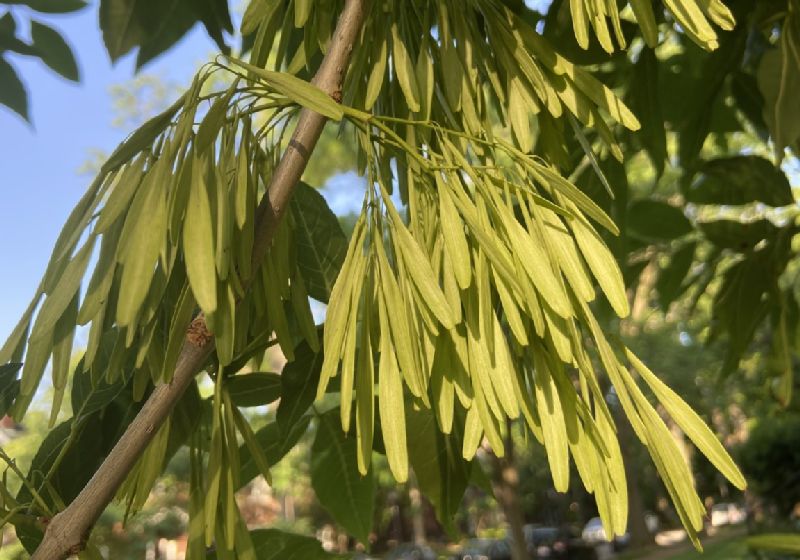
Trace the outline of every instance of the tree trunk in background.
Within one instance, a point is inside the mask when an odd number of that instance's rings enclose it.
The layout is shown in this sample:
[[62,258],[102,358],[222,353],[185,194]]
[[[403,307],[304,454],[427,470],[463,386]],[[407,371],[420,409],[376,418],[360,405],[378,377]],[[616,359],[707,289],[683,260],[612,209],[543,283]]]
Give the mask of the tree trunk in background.
[[[645,520],[645,506],[640,490],[639,474],[635,461],[634,447],[638,442],[627,419],[618,406],[615,415],[617,422],[619,440],[628,487],[628,499],[629,505],[628,528],[630,538],[629,547],[634,548],[644,547],[654,543],[654,537],[648,530]],[[630,316],[622,322],[620,330],[625,336],[634,336],[639,333],[642,323],[649,308],[648,301],[650,293],[654,288],[656,279],[656,262],[651,259],[642,272],[639,278],[639,282],[632,299]]]
[[414,540],[415,544],[421,545],[426,543],[426,535],[423,503],[421,494],[414,474],[410,473],[408,484],[412,524]]
[[635,457],[632,452],[635,438],[631,428],[625,419],[618,419],[618,430],[620,445],[628,487],[628,500],[629,504],[628,529],[630,536],[629,546],[633,549],[648,546],[654,544],[654,538],[648,529],[645,520],[645,509],[643,500],[640,490],[640,482],[638,476],[638,470],[635,463]]
[[514,461],[514,449],[510,432],[505,441],[505,457],[499,458],[492,454],[493,462],[493,489],[495,497],[501,506],[510,529],[512,538],[512,559],[517,560],[529,560],[523,528],[524,518],[519,499],[519,474]]

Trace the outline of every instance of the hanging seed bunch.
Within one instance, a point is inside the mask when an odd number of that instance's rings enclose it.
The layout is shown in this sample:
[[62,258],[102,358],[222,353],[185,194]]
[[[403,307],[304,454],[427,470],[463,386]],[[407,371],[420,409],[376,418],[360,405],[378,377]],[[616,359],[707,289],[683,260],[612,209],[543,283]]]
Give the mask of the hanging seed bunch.
[[[324,395],[330,378],[340,375],[342,427],[349,432],[353,404],[360,470],[366,473],[371,458],[376,394],[382,435],[390,467],[397,480],[406,480],[408,468],[405,406],[431,407],[444,434],[452,432],[455,419],[464,418],[462,457],[471,459],[485,436],[495,453],[502,456],[505,421],[521,418],[545,447],[556,490],[568,489],[570,456],[587,490],[594,493],[608,533],[623,534],[627,523],[627,499],[624,470],[617,437],[596,364],[601,364],[639,438],[648,448],[686,525],[693,531],[701,529],[704,510],[691,483],[691,475],[658,413],[638,385],[634,370],[702,452],[737,486],[744,486],[744,479],[705,423],[616,339],[608,340],[588,305],[598,297],[596,285],[620,318],[628,314],[628,306],[621,274],[593,223],[616,232],[613,222],[585,195],[548,165],[498,138],[491,143],[433,126],[417,126],[430,135],[424,151],[415,152],[379,117],[359,126],[359,137],[368,159],[369,186],[341,273],[332,293],[325,329],[325,354],[318,396]],[[408,219],[404,219],[390,195],[391,189],[377,146],[404,153],[412,168],[408,174]]]

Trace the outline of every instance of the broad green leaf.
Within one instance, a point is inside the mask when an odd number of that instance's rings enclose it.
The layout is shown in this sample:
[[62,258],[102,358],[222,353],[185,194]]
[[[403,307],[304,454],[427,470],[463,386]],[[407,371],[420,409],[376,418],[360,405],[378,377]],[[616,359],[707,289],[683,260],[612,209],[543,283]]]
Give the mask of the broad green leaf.
[[800,95],[800,62],[797,55],[800,42],[800,33],[794,31],[791,23],[795,17],[787,17],[777,47],[766,50],[760,60],[757,72],[758,84],[764,99],[764,118],[769,127],[775,150],[776,160],[783,160],[785,147],[793,145],[800,139],[800,111],[797,100]]
[[72,379],[71,404],[76,421],[81,421],[89,415],[102,409],[108,405],[121,393],[125,386],[125,376],[120,376],[114,383],[108,383],[103,379],[93,384],[91,375],[89,371],[84,371],[80,363]]
[[33,10],[43,13],[62,14],[77,11],[87,6],[86,0],[12,0],[4,3],[11,4],[25,5]]
[[282,376],[274,373],[264,372],[254,372],[243,374],[235,375],[226,379],[226,386],[231,399],[236,406],[243,407],[263,406],[281,398]]
[[746,541],[747,546],[751,549],[761,550],[793,555],[800,554],[800,535],[792,534],[765,534],[748,537]]
[[641,199],[632,203],[628,210],[627,221],[628,231],[630,235],[647,242],[661,242],[676,239],[693,231],[692,225],[681,209],[663,202],[650,199]]
[[[307,431],[310,420],[310,416],[303,416],[287,430],[283,430],[276,421],[269,423],[255,432],[254,436],[270,465],[275,465],[296,445],[299,440]],[[247,445],[243,444],[239,448],[239,462],[241,466],[239,478],[240,484],[245,485],[261,472]]]
[[761,157],[752,155],[744,155],[704,161],[699,168],[699,176],[686,192],[686,201],[698,204],[731,205],[742,205],[754,202],[760,202],[775,207],[786,206],[794,203],[794,198],[787,176],[769,161]]
[[[254,547],[253,552],[258,560],[332,560],[343,557],[325,551],[320,542],[316,538],[273,529],[257,529],[250,532],[250,537]],[[211,549],[206,555],[206,560],[216,560],[221,557]]]
[[34,20],[31,23],[31,35],[34,46],[43,62],[53,70],[69,80],[79,81],[79,70],[71,49],[62,36],[51,27]]
[[687,275],[694,260],[695,250],[697,245],[696,241],[683,246],[672,254],[668,265],[660,271],[656,285],[659,295],[659,304],[664,311],[667,311],[671,303],[680,296],[685,288],[682,284]]
[[295,349],[295,360],[286,364],[280,376],[281,390],[281,398],[276,415],[277,422],[285,431],[289,430],[305,413],[314,401],[320,377],[320,373],[323,359],[323,352],[316,353],[312,351],[307,342],[303,341]]
[[312,486],[320,503],[345,530],[363,543],[367,543],[372,528],[375,490],[374,470],[369,470],[363,477],[358,473],[356,453],[356,438],[345,436],[341,429],[338,410],[333,410],[319,417],[316,437],[312,448],[311,469]]
[[449,437],[440,433],[434,416],[430,410],[408,407],[406,417],[408,432],[414,435],[408,441],[408,451],[409,459],[421,491],[430,501],[437,513],[437,518],[451,534],[455,532],[454,516],[458,510],[470,479],[472,465],[461,457],[460,451],[463,426],[463,417],[453,424],[456,431]]
[[744,253],[750,251],[760,242],[765,239],[771,239],[778,233],[779,229],[767,219],[762,219],[751,222],[744,222],[725,219],[707,222],[702,222],[697,225],[708,240],[718,247]]
[[659,61],[656,56],[654,48],[643,48],[634,66],[634,74],[630,82],[630,88],[627,99],[632,109],[637,115],[642,125],[641,129],[633,135],[642,143],[659,175],[663,173],[665,162],[668,156],[666,134],[661,107],[661,94],[659,86]]
[[[57,426],[49,432],[34,456],[28,474],[28,479],[35,488],[40,488],[45,476],[51,469],[65,444],[71,442],[49,480],[49,491],[40,493],[52,513],[62,506],[54,500],[54,493],[62,504],[70,503],[85,486],[139,410],[139,405],[133,402],[128,395],[122,394],[104,408],[87,417],[78,427],[72,428],[75,420],[71,419]],[[41,541],[42,533],[18,526],[17,534],[26,550],[31,554]],[[46,515],[41,505],[34,501],[28,488],[23,486],[15,498],[22,504],[32,504],[33,511],[38,515]],[[75,436],[71,437],[73,428],[77,431]]]
[[339,222],[319,192],[302,181],[297,185],[290,204],[294,226],[294,237],[297,248],[296,255],[298,270],[302,276],[309,295],[315,299],[324,303],[328,302],[346,254],[348,242]]

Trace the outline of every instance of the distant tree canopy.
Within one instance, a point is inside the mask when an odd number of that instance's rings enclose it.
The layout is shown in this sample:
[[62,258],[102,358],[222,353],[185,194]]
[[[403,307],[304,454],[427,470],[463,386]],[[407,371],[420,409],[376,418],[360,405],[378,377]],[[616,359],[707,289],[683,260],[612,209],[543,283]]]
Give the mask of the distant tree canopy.
[[[658,405],[729,481],[741,489],[746,482],[718,439],[694,411],[615,335],[620,321],[628,319],[635,290],[653,290],[643,298],[691,318],[704,305],[708,339],[723,338],[728,348],[723,374],[731,374],[754,341],[771,349],[771,391],[783,404],[791,401],[798,332],[795,197],[780,164],[799,147],[800,3],[703,0],[556,1],[542,14],[514,1],[252,0],[243,15],[241,52],[207,63],[175,104],[140,127],[113,152],[65,225],[31,305],[0,352],[3,411],[22,420],[50,362],[54,419],[66,395],[75,414],[46,437],[17,496],[6,495],[7,517],[35,558],[60,558],[87,545],[86,537],[103,508],[115,497],[138,511],[167,461],[184,444],[191,457],[190,558],[201,558],[213,543],[218,557],[258,558],[261,549],[290,545],[293,535],[247,531],[236,506],[235,490],[277,462],[307,432],[313,435],[311,476],[318,500],[351,535],[366,543],[374,516],[373,452],[384,454],[397,481],[406,481],[410,467],[445,527],[459,505],[481,446],[502,457],[508,422],[520,422],[544,448],[555,489],[567,490],[572,462],[585,488],[594,495],[608,536],[626,532],[628,511],[626,480],[613,412],[605,399],[610,386],[636,437],[645,445],[694,544],[706,513]],[[99,18],[112,60],[136,48],[139,67],[169,47],[199,20],[221,47],[231,21],[224,2],[103,0]],[[362,183],[353,187],[364,203],[349,240],[314,186],[299,181],[327,120],[353,148]],[[276,421],[255,432],[240,409],[278,401]],[[265,350],[277,345],[289,361],[280,375],[263,371]],[[76,368],[69,367],[76,328],[88,324],[88,345]],[[328,304],[324,326],[315,325],[308,298]],[[201,371],[215,384],[212,397],[201,399],[195,379]],[[228,77],[222,90],[204,87],[216,72]]]

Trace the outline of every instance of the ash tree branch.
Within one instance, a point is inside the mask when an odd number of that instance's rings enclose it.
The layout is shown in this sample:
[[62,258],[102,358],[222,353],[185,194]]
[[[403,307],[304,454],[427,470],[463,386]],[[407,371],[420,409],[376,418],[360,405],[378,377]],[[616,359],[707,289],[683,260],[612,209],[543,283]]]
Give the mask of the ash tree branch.
[[[207,360],[213,349],[214,343],[202,317],[198,316],[190,326],[171,382],[157,386],[141,410],[88,483],[70,505],[50,520],[42,542],[33,555],[31,560],[62,560],[83,550],[90,531],[160,427]],[[261,264],[279,223],[288,207],[293,191],[303,172],[326,123],[326,117],[303,108],[291,140],[272,177],[269,187],[256,212],[256,228],[252,259],[254,268]],[[315,85],[338,100],[349,58],[361,28],[364,15],[364,0],[346,0],[329,48],[313,80]]]

